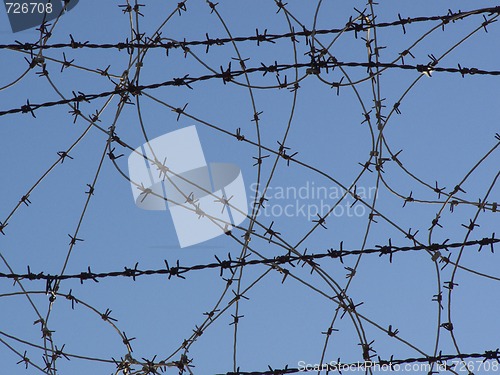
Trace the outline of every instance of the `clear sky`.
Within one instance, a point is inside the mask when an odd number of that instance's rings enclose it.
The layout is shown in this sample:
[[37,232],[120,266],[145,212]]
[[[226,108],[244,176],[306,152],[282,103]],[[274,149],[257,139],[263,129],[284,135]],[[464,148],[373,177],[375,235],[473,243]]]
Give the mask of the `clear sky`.
[[[500,233],[494,202],[500,201],[498,139],[498,76],[434,71],[428,76],[413,69],[371,67],[372,79],[366,66],[331,67],[332,62],[374,62],[416,65],[437,60],[437,67],[499,71],[499,24],[495,14],[481,13],[443,24],[438,20],[421,22],[359,31],[332,32],[364,17],[379,23],[472,10],[494,5],[486,1],[382,1],[373,7],[362,1],[288,1],[281,11],[274,1],[219,0],[214,12],[206,1],[188,0],[181,8],[176,1],[142,1],[139,16],[113,1],[86,0],[51,25],[51,34],[43,44],[76,43],[115,44],[142,34],[151,39],[161,33],[162,42],[200,41],[295,32],[303,30],[331,30],[312,37],[279,38],[271,42],[251,40],[221,43],[190,45],[189,50],[156,48],[140,51],[141,66],[136,59],[139,50],[70,47],[43,49],[46,76],[39,65],[29,70],[30,53],[0,48],[0,111],[65,99],[78,95],[113,91],[125,73],[137,85],[153,85],[189,75],[188,79],[242,69],[242,59],[247,69],[291,64],[286,70],[241,74],[227,82],[217,78],[147,89],[123,107],[117,94],[79,103],[80,117],[68,103],[35,109],[34,113],[0,115],[1,168],[0,221],[5,235],[0,235],[0,273],[24,274],[28,271],[54,275],[124,271],[124,267],[156,270],[178,264],[185,267],[238,258],[244,251],[249,261],[291,254],[319,254],[332,249],[354,250],[377,249],[376,245],[411,246],[474,241]],[[476,245],[443,250],[434,257],[426,250],[395,252],[392,257],[378,253],[318,259],[313,273],[309,264],[284,264],[276,270],[263,263],[236,269],[230,286],[230,270],[204,269],[185,272],[185,279],[156,275],[105,277],[95,281],[61,280],[57,297],[50,303],[45,281],[23,280],[13,286],[13,279],[0,278],[0,358],[4,374],[54,374],[54,364],[60,374],[115,374],[113,359],[127,358],[139,375],[147,361],[172,363],[181,359],[183,342],[202,332],[189,346],[190,372],[205,375],[283,367],[297,368],[320,363],[363,361],[363,347],[383,359],[433,356],[437,354],[480,353],[499,347],[498,254]],[[181,249],[172,212],[143,210],[134,203],[127,160],[131,152],[156,137],[195,125],[206,162],[230,163],[241,169],[250,215],[258,197],[268,188],[255,220],[246,219],[228,234]],[[34,29],[12,33],[4,8],[0,9],[0,44],[36,43],[41,33]],[[330,67],[312,75],[303,65],[311,62],[311,51],[323,50]],[[467,365],[474,374],[495,373],[494,362],[475,358]],[[344,312],[335,296],[343,290],[356,309]],[[108,129],[112,126],[122,142],[109,143]],[[246,247],[244,234],[251,224],[254,231]],[[405,372],[425,375],[429,370],[412,368]],[[194,148],[179,146],[189,159]],[[26,370],[22,361],[25,352],[31,363]],[[64,356],[51,361],[64,344]],[[86,121],[98,111],[99,123]],[[72,310],[69,293],[79,300]],[[467,373],[464,366],[455,366],[452,371]],[[442,310],[434,299],[442,293]],[[171,111],[188,105],[182,114]],[[168,367],[166,373],[177,373],[179,369]],[[283,283],[283,267],[290,273]],[[280,144],[288,149],[279,157]],[[70,157],[60,158],[71,146]],[[448,281],[457,284],[450,293]],[[481,211],[478,201],[488,202]]]

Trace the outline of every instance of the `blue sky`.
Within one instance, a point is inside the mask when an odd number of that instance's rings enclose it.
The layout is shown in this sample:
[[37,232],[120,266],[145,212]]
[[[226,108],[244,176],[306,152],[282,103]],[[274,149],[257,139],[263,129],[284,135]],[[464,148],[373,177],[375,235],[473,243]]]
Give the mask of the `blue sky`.
[[[498,213],[465,203],[451,210],[445,196],[438,197],[432,188],[436,182],[449,194],[458,183],[465,192],[456,195],[465,202],[498,201],[498,153],[495,133],[499,132],[496,108],[499,93],[497,77],[434,72],[422,78],[400,99],[420,74],[415,70],[387,69],[373,88],[364,67],[346,68],[343,74],[338,67],[319,76],[326,81],[365,80],[353,87],[341,87],[339,93],[303,69],[280,72],[280,81],[303,77],[298,90],[277,89],[275,74],[249,73],[252,90],[246,88],[244,75],[225,85],[219,78],[184,85],[145,90],[139,100],[117,112],[119,99],[115,98],[103,109],[98,125],[107,130],[116,118],[116,134],[133,149],[145,143],[137,107],[149,139],[195,124],[207,162],[235,163],[242,171],[251,210],[258,173],[258,147],[223,133],[240,129],[247,139],[277,152],[289,125],[285,146],[296,155],[290,165],[281,157],[270,181],[267,208],[257,219],[265,228],[270,226],[299,253],[322,253],[331,248],[354,250],[387,244],[413,246],[403,231],[411,230],[421,244],[477,240],[498,232]],[[338,305],[317,291],[333,297],[336,291],[308,267],[288,267],[295,276],[317,290],[291,277],[282,283],[283,275],[263,265],[245,267],[239,284],[242,291],[251,286],[239,303],[237,340],[234,344],[235,280],[228,290],[217,269],[188,272],[184,279],[155,276],[103,278],[98,282],[61,281],[60,295],[52,305],[47,327],[53,331],[53,344],[70,354],[101,359],[57,359],[58,373],[115,373],[115,365],[105,362],[128,354],[121,335],[131,336],[134,360],[179,360],[178,347],[201,325],[222,296],[218,310],[230,306],[206,328],[187,353],[198,375],[232,372],[235,345],[237,364],[244,372],[320,363],[327,329]],[[458,268],[450,305],[444,282],[451,280],[454,265],[435,264],[425,250],[394,254],[392,263],[376,254],[322,260],[318,263],[340,288],[346,288],[348,267],[357,269],[346,291],[360,315],[337,317],[323,361],[362,362],[361,340],[369,341],[382,359],[416,357],[441,351],[448,354],[482,352],[497,348],[500,329],[498,322],[497,280]],[[0,239],[0,272],[41,272],[59,275],[68,254],[70,237],[76,231],[91,185],[107,147],[107,135],[81,118],[74,123],[67,104],[36,110],[36,119],[28,114],[0,115],[2,175],[0,221],[9,223]],[[130,183],[118,171],[128,174],[127,161],[130,150],[115,143],[116,167],[106,155],[78,233],[80,240],[71,251],[65,273],[120,271],[139,262],[139,269],[161,269],[165,260],[187,266],[215,262],[215,257],[236,259],[242,250],[241,230],[181,250],[169,211],[145,211],[135,206]],[[143,2],[138,31],[150,37],[172,13],[161,29],[162,37],[178,41],[223,38],[254,35],[257,31],[278,34],[301,30],[299,22],[311,30],[341,28],[366,7],[365,2],[291,1],[278,13],[274,1],[219,1],[216,15],[204,1],[189,1],[179,17],[175,2]],[[26,53],[0,49],[2,68],[0,84],[1,111],[33,104],[73,97],[72,92],[95,93],[114,90],[115,84],[94,70],[108,68],[118,78],[126,70],[136,74],[124,49],[45,49],[48,77],[38,77],[39,67],[28,71],[15,85],[5,87],[27,71]],[[295,44],[288,37],[258,46],[254,40],[218,46],[192,46],[185,58],[182,50],[151,49],[145,55],[138,82],[147,85],[185,76],[200,77],[229,66],[239,70],[238,52],[248,68],[264,65],[308,62],[310,50],[301,36]],[[43,350],[25,342],[44,347],[39,324],[32,324],[50,310],[44,281],[21,281],[37,310],[11,281],[0,277],[0,357],[6,373],[42,373],[33,366],[15,365],[25,351],[32,362],[43,368]],[[418,40],[405,59],[406,64],[427,64],[431,54],[439,58],[484,22],[482,15],[474,15],[431,31],[440,21],[407,24],[405,35],[400,25],[376,30],[381,62],[392,62]],[[116,43],[132,37],[131,24],[115,2],[82,1],[56,23],[48,44],[82,41]],[[498,71],[498,22],[471,35],[439,61],[439,67],[473,67]],[[451,5],[447,2],[384,1],[374,7],[377,22],[390,22],[402,17],[446,15]],[[335,194],[350,186],[362,171],[375,142],[383,136],[387,144],[375,147],[383,158],[396,154],[410,176],[394,161],[385,162],[383,174],[365,171],[356,183],[361,198],[391,222],[377,216],[370,224],[368,207],[347,196],[341,202]],[[336,39],[328,51],[340,61],[367,62],[366,34],[346,32]],[[475,246],[463,248],[459,266],[498,278],[497,254]],[[35,29],[12,34],[4,9],[0,13],[0,43],[35,42],[40,36]],[[20,199],[58,159],[57,152],[65,150],[83,134],[67,159],[55,166],[30,194],[30,206],[22,205],[10,216]],[[315,224],[305,212],[336,204],[342,207],[326,218],[326,229],[319,227],[304,239]],[[255,236],[249,247],[269,258],[285,254],[286,249]],[[392,113],[380,133],[375,118],[374,99],[383,100],[382,116],[388,116],[395,102],[401,101],[401,114]],[[269,180],[276,155],[264,159],[260,173],[262,187]],[[455,1],[452,11],[492,6],[490,2]],[[104,107],[107,97],[79,105],[86,116]],[[318,35],[316,43],[329,45],[337,34]],[[98,315],[111,308],[116,329]],[[389,325],[400,330],[398,336],[411,346],[384,333]],[[437,325],[448,322],[450,313],[456,347],[448,331]],[[161,102],[177,109],[187,103],[186,116],[179,116]],[[74,309],[64,295],[70,292],[81,301]],[[441,315],[433,296],[441,291],[444,297]],[[312,198],[314,187],[336,193]],[[62,52],[74,65],[61,71]],[[438,212],[442,228],[429,229]],[[364,108],[371,111],[370,123],[362,123]],[[466,227],[475,216],[478,225],[469,234]],[[410,193],[418,202],[402,203]],[[456,261],[460,249],[452,249],[451,260]],[[485,366],[473,373],[491,373]],[[253,112],[261,112],[257,127]],[[308,191],[304,198],[293,192]],[[257,235],[266,231],[255,226]]]

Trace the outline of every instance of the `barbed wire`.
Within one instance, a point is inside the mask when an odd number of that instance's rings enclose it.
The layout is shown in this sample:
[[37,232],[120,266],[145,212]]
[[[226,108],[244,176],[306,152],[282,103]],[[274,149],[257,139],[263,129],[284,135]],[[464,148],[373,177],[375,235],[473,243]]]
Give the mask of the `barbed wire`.
[[444,369],[453,368],[454,366],[447,365],[446,362],[458,359],[462,360],[474,358],[484,359],[483,363],[487,361],[495,360],[500,363],[500,356],[499,349],[483,352],[481,353],[475,353],[455,355],[449,355],[443,354],[433,357],[410,358],[402,359],[397,359],[391,358],[385,361],[379,357],[377,361],[370,361],[354,363],[342,363],[339,358],[335,365],[330,363],[310,365],[310,369],[305,368],[290,368],[286,367],[281,369],[273,369],[270,365],[268,370],[258,371],[244,371],[228,372],[224,374],[216,374],[219,375],[280,375],[304,372],[317,372],[318,368],[322,371],[335,371],[341,373],[342,370],[361,370],[369,368],[380,368],[394,371],[396,366],[403,364],[422,363],[436,363],[441,365]]
[[[320,364],[325,364],[324,360],[338,320],[347,315],[359,342],[362,362],[338,363],[310,371],[339,371],[351,365],[372,374],[371,368],[365,368],[367,362],[374,366],[391,366],[418,362],[429,364],[429,374],[440,364],[444,371],[456,374],[456,369],[446,361],[476,358],[500,363],[498,349],[468,354],[462,353],[451,315],[457,269],[497,282],[499,278],[463,264],[462,254],[466,247],[488,248],[494,255],[494,245],[500,241],[495,235],[476,240],[468,239],[478,225],[479,215],[498,213],[498,201],[493,193],[500,171],[491,180],[483,176],[481,198],[465,199],[465,182],[490,160],[500,143],[500,134],[495,134],[495,142],[464,175],[463,179],[448,193],[438,182],[430,183],[412,171],[415,161],[404,162],[399,153],[392,150],[386,135],[392,114],[401,114],[401,102],[421,78],[436,73],[451,73],[455,75],[497,77],[500,71],[466,66],[442,67],[441,60],[481,30],[487,32],[500,14],[499,6],[420,17],[399,17],[396,21],[378,22],[374,3],[370,0],[362,12],[354,8],[354,15],[338,28],[317,28],[317,17],[324,2],[318,1],[313,25],[305,25],[286,3],[275,1],[278,15],[284,19],[288,32],[277,34],[256,30],[254,35],[234,37],[222,13],[223,4],[206,1],[208,8],[226,35],[222,37],[180,41],[163,36],[165,26],[175,17],[188,13],[187,1],[178,2],[149,38],[141,31],[144,4],[129,0],[118,9],[129,18],[130,35],[124,42],[106,43],[79,42],[70,34],[70,43],[48,43],[55,34],[59,19],[40,25],[38,42],[0,44],[0,49],[29,56],[25,72],[1,88],[1,92],[13,87],[36,68],[42,69],[36,75],[47,82],[60,99],[33,104],[32,97],[22,107],[0,110],[0,115],[31,114],[34,119],[37,109],[68,107],[73,122],[86,121],[88,125],[65,151],[58,151],[56,160],[27,191],[0,223],[0,232],[9,239],[17,233],[6,228],[22,206],[30,206],[33,192],[66,160],[74,158],[71,153],[94,128],[105,136],[92,182],[86,185],[86,197],[71,238],[61,272],[52,275],[45,271],[24,273],[16,272],[1,250],[0,257],[9,271],[0,273],[0,279],[14,280],[13,286],[22,291],[0,294],[0,301],[9,296],[22,296],[28,299],[38,319],[43,341],[41,345],[1,331],[0,342],[19,359],[18,365],[31,366],[48,375],[59,373],[58,360],[72,358],[115,365],[115,375],[145,375],[162,373],[174,367],[181,373],[195,373],[195,358],[190,356],[189,350],[214,322],[230,315],[230,324],[233,328],[232,350],[233,370],[225,375],[298,373],[305,370],[295,367],[241,372],[237,356],[242,334],[238,329],[243,317],[240,304],[257,284],[263,282],[274,269],[282,275],[281,284],[288,277],[335,304],[330,325],[326,331]],[[126,184],[136,184],[117,161],[124,155],[114,150],[116,145],[132,151],[135,140],[122,138],[120,119],[128,105],[133,103],[144,142],[149,142],[150,130],[144,115],[142,98],[158,104],[179,120],[187,119],[251,147],[256,153],[251,160],[256,171],[257,188],[252,201],[247,227],[234,227],[244,235],[239,237],[230,232],[227,237],[232,243],[226,259],[215,255],[216,262],[181,266],[181,260],[165,260],[165,268],[139,270],[139,261],[124,270],[98,273],[88,270],[71,275],[65,272],[77,244],[82,241],[80,233],[108,159]],[[137,359],[131,347],[132,339],[116,326],[110,310],[101,311],[70,293],[60,293],[67,280],[92,281],[112,277],[138,278],[144,276],[160,275],[183,279],[188,272],[213,268],[226,281],[219,298],[190,336],[182,340],[176,350],[157,359]],[[435,269],[436,289],[431,301],[436,303],[437,322],[434,348],[429,355],[408,337],[369,318],[358,309],[364,302],[350,297],[350,284],[362,274],[358,267],[368,254],[387,255],[391,264],[395,253],[426,251]],[[366,132],[370,134],[369,159],[361,164],[356,177],[348,185],[326,170],[321,162],[314,164],[296,156],[301,149],[290,147],[288,136],[296,117],[296,105],[302,82],[312,77],[339,93],[341,86],[350,89],[359,103]],[[267,195],[280,171],[291,166],[311,172],[340,188],[343,193],[326,213],[318,214],[301,227],[298,241],[278,231],[284,220],[268,222],[258,214],[266,209]],[[218,79],[227,87],[240,87],[248,90],[254,135],[227,128],[219,121],[211,121],[193,112],[154,97],[148,90],[175,87],[193,89],[194,83],[206,83]],[[50,327],[57,295],[92,311],[101,320],[114,328],[127,354],[119,360],[71,354],[56,346],[57,336]],[[364,236],[360,237],[362,245],[355,250],[333,249],[318,253],[302,253],[297,250],[321,230],[328,231],[334,210],[349,197],[369,210]],[[372,176],[378,192],[382,185],[404,206],[429,204],[439,207],[428,231],[428,242],[417,238],[418,228],[408,230],[379,203],[378,197],[361,197],[356,188],[366,176]],[[277,148],[271,146],[266,132],[261,129],[262,115],[256,100],[258,90],[289,89],[293,98],[288,122]],[[184,59],[192,58],[209,74],[193,74],[191,65],[184,77],[148,84],[142,84],[145,56],[152,49],[164,49],[167,60],[176,57],[168,51],[182,49]],[[436,30],[451,31],[447,25],[482,14],[482,20],[473,20],[475,28],[438,56],[427,54],[427,64],[405,64],[405,58],[414,58],[415,49]],[[61,49],[68,51],[114,50],[125,53],[129,61],[123,74],[110,73],[111,65],[102,70],[78,65],[63,53],[63,60],[44,54]],[[410,24],[433,22],[438,22],[405,49],[393,52],[395,57],[383,63],[380,59],[383,48],[376,30],[400,26],[404,36]],[[55,74],[48,62],[55,63],[61,74],[66,70],[82,70],[102,78],[112,87],[108,90],[90,94],[71,89],[73,96],[68,97],[53,78]],[[256,42],[257,46],[272,46],[279,40],[286,40],[293,49],[293,62],[280,64],[274,55],[274,63],[251,67],[243,57],[244,42]],[[444,227],[442,217],[447,206],[453,214],[458,205],[474,209],[476,213],[467,221],[460,217],[460,224],[466,231],[463,240],[436,242],[434,231]],[[387,112],[381,90],[382,72],[404,70],[419,74]],[[398,344],[422,356],[409,358],[372,361],[375,354],[372,328],[391,337]],[[379,245],[369,248],[368,240],[379,220],[400,233],[414,246]],[[332,54],[332,45],[348,31],[366,51],[366,61],[340,61],[342,50]],[[193,46],[205,46],[205,55],[217,53],[217,47],[228,46],[237,57],[214,68],[195,53]],[[345,266],[347,283],[343,283],[336,272],[327,271],[320,259],[338,259],[343,266],[344,257],[355,258],[355,265]],[[408,195],[394,186],[394,171],[389,172],[389,164],[409,178],[415,185]],[[102,98],[107,100],[94,114],[85,117],[80,106]],[[442,355],[441,332],[448,333],[457,354]],[[42,364],[29,359],[26,351],[16,349],[14,343],[42,351]],[[118,102],[110,126],[101,126],[104,112],[114,100]],[[32,298],[38,295],[49,295],[49,304],[44,317]],[[167,178],[167,163],[145,157],[148,162]],[[45,289],[26,290],[24,282],[45,280]],[[262,79],[274,80],[265,86],[255,84],[255,73],[262,73]],[[444,270],[448,264],[453,266],[451,278],[443,284]],[[254,265],[263,265],[266,270],[257,275],[247,270]],[[456,262],[440,252],[458,249]],[[364,68],[365,72],[358,78],[346,68]],[[301,45],[308,62],[302,62],[299,53],[300,37],[306,40]],[[362,83],[368,84],[367,95],[372,106],[363,98]],[[297,265],[303,265],[311,273],[291,271]],[[424,192],[437,194],[438,200],[425,199]],[[265,256],[260,253],[268,249],[282,255]],[[330,44],[319,40],[318,36],[333,37]],[[270,172],[263,166],[266,160],[273,165]],[[226,197],[222,207],[234,208]],[[240,66],[238,71],[231,66],[231,60]],[[296,77],[289,81],[283,71]],[[328,80],[335,73],[341,74],[339,78]],[[264,229],[264,234],[256,233],[256,229]],[[446,308],[446,319],[440,312]],[[417,193],[416,185],[424,189]],[[470,364],[464,366],[471,373]],[[253,254],[259,259],[248,259]]]
[[[22,274],[10,274],[0,273],[0,278],[12,279],[16,281],[21,280],[47,280],[47,293],[52,292],[52,283],[61,280],[77,279],[81,281],[92,280],[96,282],[100,279],[111,277],[128,277],[134,280],[139,276],[168,275],[169,279],[174,276],[185,279],[183,275],[191,271],[196,271],[208,269],[219,269],[221,277],[226,269],[230,272],[245,266],[260,265],[268,265],[272,267],[283,265],[288,265],[295,267],[292,263],[312,264],[312,261],[325,258],[338,259],[343,263],[343,258],[348,256],[366,254],[388,255],[391,263],[393,254],[400,252],[417,251],[425,250],[433,252],[433,256],[446,264],[450,259],[442,256],[439,250],[446,250],[479,245],[479,252],[485,247],[489,247],[491,252],[494,253],[494,244],[500,242],[500,238],[495,238],[494,234],[489,238],[458,243],[448,243],[425,245],[399,247],[392,245],[391,241],[386,245],[378,245],[374,248],[358,250],[330,249],[324,253],[314,253],[306,255],[293,255],[289,254],[268,258],[250,260],[246,258],[240,260],[229,257],[221,260],[216,256],[217,262],[187,266],[179,266],[179,260],[175,261],[176,266],[170,266],[165,259],[165,269],[156,269],[140,270],[138,261],[133,268],[125,267],[123,271],[102,272],[96,273],[92,272],[89,267],[87,271],[71,275],[50,275],[43,272],[33,273],[28,266],[28,273]],[[278,267],[281,272],[285,271]]]
[[[470,16],[484,14],[492,15],[496,13],[500,13],[500,7],[496,6],[461,12],[463,11],[454,12],[449,10],[447,15],[420,17],[408,17],[404,18],[400,15],[397,21],[376,23],[365,14],[366,9],[360,13],[356,18],[359,22],[353,21],[352,16],[346,23],[345,27],[333,29],[316,29],[313,31],[305,29],[301,31],[279,34],[261,33],[256,29],[256,35],[230,38],[218,38],[212,39],[206,33],[206,40],[199,40],[185,41],[180,42],[173,40],[163,43],[168,38],[162,38],[160,34],[153,38],[149,38],[149,42],[144,43],[127,41],[118,43],[105,43],[99,44],[95,43],[75,41],[71,35],[69,43],[60,43],[39,45],[38,43],[23,43],[16,41],[16,44],[0,44],[0,49],[9,49],[29,52],[31,53],[37,50],[58,49],[70,48],[73,49],[111,49],[126,50],[130,53],[136,48],[142,49],[161,48],[167,50],[180,48],[184,50],[190,46],[222,46],[226,44],[236,42],[255,41],[260,43],[265,42],[273,42],[277,40],[304,37],[308,38],[312,36],[321,35],[337,34],[347,32],[364,32],[371,29],[397,26],[404,26],[417,23],[433,21],[440,21],[443,25],[464,19]],[[482,26],[485,28],[492,22],[485,20]],[[140,8],[135,9],[129,11],[139,13]],[[406,29],[403,27],[403,32],[406,33]],[[209,47],[205,50],[208,54]],[[48,34],[42,33],[42,37]],[[45,24],[44,29],[48,28]]]
[[[75,93],[73,98],[36,104],[30,103],[28,99],[26,104],[20,107],[2,111],[0,111],[0,116],[19,113],[30,114],[34,117],[36,117],[34,113],[37,109],[72,103],[77,104],[84,102],[88,103],[96,99],[108,97],[114,95],[120,95],[123,101],[130,104],[130,95],[135,96],[142,95],[142,91],[150,89],[155,89],[163,87],[174,86],[178,87],[183,86],[192,89],[191,84],[212,79],[221,79],[225,83],[233,81],[236,78],[246,74],[260,72],[267,73],[272,72],[278,75],[280,72],[292,69],[303,68],[310,70],[308,74],[320,75],[320,69],[333,69],[336,67],[362,67],[370,69],[375,68],[396,68],[406,70],[412,70],[423,74],[430,75],[434,72],[459,73],[463,77],[466,75],[477,75],[496,76],[500,75],[500,71],[485,70],[477,68],[473,68],[461,67],[459,63],[457,68],[436,67],[433,63],[414,65],[389,63],[369,62],[314,61],[310,63],[282,64],[276,64],[267,66],[263,64],[259,67],[231,71],[231,63],[225,71],[221,65],[221,73],[194,77],[188,75],[159,83],[144,85],[136,85],[130,82],[125,85],[120,86],[114,90],[93,94],[85,94],[81,92]],[[281,88],[290,88],[295,89],[294,84],[280,84]],[[331,87],[337,87],[341,84],[337,82],[330,82]],[[41,74],[49,75],[44,65]]]

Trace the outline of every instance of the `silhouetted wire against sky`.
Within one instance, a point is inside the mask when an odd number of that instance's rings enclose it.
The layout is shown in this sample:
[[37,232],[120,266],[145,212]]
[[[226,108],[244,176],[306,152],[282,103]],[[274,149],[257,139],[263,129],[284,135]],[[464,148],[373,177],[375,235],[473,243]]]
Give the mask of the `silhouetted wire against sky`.
[[0,125],[2,172],[0,217],[0,358],[3,372],[11,374],[234,374],[344,373],[481,374],[498,373],[500,365],[498,307],[499,178],[498,75],[499,3],[457,1],[452,4],[402,1],[367,2],[230,1],[126,2],[82,1],[38,27],[13,33],[26,25],[30,9],[6,4],[0,24]]

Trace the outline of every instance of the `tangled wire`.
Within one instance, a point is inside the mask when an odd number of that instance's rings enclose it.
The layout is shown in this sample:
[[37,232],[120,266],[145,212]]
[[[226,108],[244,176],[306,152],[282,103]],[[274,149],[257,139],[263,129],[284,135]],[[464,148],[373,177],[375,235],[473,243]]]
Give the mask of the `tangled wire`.
[[[327,1],[299,5],[276,0],[252,5],[248,15],[234,3],[186,0],[175,4],[145,4],[130,0],[120,4],[104,5],[106,17],[127,21],[127,32],[118,42],[96,42],[93,27],[66,35],[66,21],[92,5],[82,4],[37,28],[36,41],[6,41],[0,48],[8,67],[0,83],[2,136],[6,151],[0,227],[0,275],[2,314],[0,333],[2,367],[9,372],[43,373],[184,374],[270,374],[397,371],[479,374],[498,371],[500,356],[495,334],[499,327],[494,318],[496,284],[500,279],[494,266],[498,224],[498,151],[500,135],[493,127],[494,114],[485,110],[500,71],[488,53],[479,54],[475,48],[496,38],[500,6],[405,17],[386,18],[390,9],[369,0],[366,6],[335,10]],[[167,238],[156,216],[139,212],[129,201],[130,188],[172,203],[169,197],[152,191],[130,176],[125,157],[160,134],[196,124],[211,155],[232,159],[240,166],[251,193],[245,222],[231,227],[203,211],[189,194],[183,196],[196,218],[207,217],[225,233],[197,252],[197,248],[157,253],[149,243]],[[180,176],[169,168],[169,160],[144,157],[165,181]],[[207,192],[225,208],[235,209],[230,198]],[[467,129],[465,121],[481,114],[482,120]],[[238,34],[250,23],[256,32]],[[157,125],[162,117],[169,126]]]

